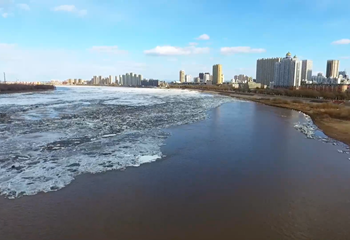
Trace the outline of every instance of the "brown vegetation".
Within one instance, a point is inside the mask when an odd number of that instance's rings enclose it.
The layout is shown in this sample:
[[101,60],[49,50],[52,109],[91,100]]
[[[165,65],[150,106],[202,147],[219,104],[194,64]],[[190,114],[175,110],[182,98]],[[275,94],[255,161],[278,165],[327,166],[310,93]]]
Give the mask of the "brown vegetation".
[[324,92],[308,89],[293,90],[291,89],[254,89],[248,90],[236,89],[229,85],[224,84],[222,85],[170,85],[170,88],[189,89],[193,89],[209,91],[228,92],[238,93],[261,94],[275,96],[301,97],[302,98],[315,98],[313,99],[321,98],[333,100],[350,100],[350,92]]
[[53,90],[56,88],[52,85],[45,85],[19,84],[0,84],[0,93],[10,93],[19,92],[34,91]]

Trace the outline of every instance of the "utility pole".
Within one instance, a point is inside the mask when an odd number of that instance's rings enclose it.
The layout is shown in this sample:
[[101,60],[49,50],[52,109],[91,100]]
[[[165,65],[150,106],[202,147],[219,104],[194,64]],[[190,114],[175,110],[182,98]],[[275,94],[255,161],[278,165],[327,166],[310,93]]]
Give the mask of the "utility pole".
[[6,76],[4,71],[4,83],[6,83]]

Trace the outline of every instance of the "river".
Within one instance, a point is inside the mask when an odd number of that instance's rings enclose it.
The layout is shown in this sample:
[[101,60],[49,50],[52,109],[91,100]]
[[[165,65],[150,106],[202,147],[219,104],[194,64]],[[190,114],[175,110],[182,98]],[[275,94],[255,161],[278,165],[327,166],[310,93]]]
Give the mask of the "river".
[[61,88],[55,92],[8,95],[0,100],[0,112],[7,113],[1,124],[0,171],[0,190],[4,198],[0,200],[0,235],[8,240],[17,239],[192,239],[348,239],[350,218],[350,157],[348,147],[325,136],[314,127],[308,118],[299,112],[271,107],[251,102],[240,101],[225,97],[188,91],[173,90],[113,88],[81,88]]

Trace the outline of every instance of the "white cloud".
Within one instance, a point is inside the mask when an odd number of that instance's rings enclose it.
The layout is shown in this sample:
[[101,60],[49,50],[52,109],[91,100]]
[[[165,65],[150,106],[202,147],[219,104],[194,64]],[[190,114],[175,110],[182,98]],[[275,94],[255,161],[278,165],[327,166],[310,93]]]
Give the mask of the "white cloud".
[[343,57],[339,57],[342,59],[350,59],[350,56],[341,56]]
[[190,42],[189,45],[191,46],[195,46],[199,44],[195,42],[194,42]]
[[240,46],[236,47],[222,47],[220,50],[221,54],[228,55],[230,55],[240,53],[261,53],[266,52],[266,50],[262,48],[258,48],[256,49],[246,46]]
[[331,43],[337,45],[350,44],[350,39],[342,39],[338,40]]
[[3,13],[0,15],[4,18],[6,18],[10,15],[7,13]]
[[58,6],[54,8],[54,11],[64,11],[71,12],[76,11],[76,7],[73,5],[60,5],[62,6]]
[[61,11],[74,13],[78,15],[79,16],[85,16],[87,14],[87,10],[85,9],[79,9],[75,7],[77,6],[73,5],[61,5],[56,7],[52,10],[57,11]]
[[205,34],[200,35],[198,38],[195,39],[200,40],[209,40],[210,39],[209,35]]
[[124,50],[121,50],[117,47],[119,46],[93,46],[93,47],[89,49],[92,52],[99,53],[116,54],[124,54],[128,52]]
[[170,56],[183,55],[200,54],[209,53],[210,49],[207,47],[200,48],[200,47],[191,46],[185,47],[165,46],[158,46],[154,48],[149,50],[145,50],[144,53],[144,54],[148,55],[159,56]]
[[30,9],[30,8],[27,4],[21,3],[16,5],[18,6],[17,7],[21,9],[22,10],[29,11]]

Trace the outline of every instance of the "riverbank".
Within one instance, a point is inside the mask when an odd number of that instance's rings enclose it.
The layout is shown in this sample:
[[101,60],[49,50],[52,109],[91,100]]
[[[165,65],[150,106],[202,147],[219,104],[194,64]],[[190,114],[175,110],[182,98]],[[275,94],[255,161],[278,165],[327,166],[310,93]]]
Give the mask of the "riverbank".
[[18,84],[6,84],[2,83],[1,85],[0,83],[0,94],[19,93],[29,92],[46,91],[51,90],[55,90],[55,86],[51,85],[40,85]]
[[330,102],[320,103],[311,102],[312,99],[301,98],[297,98],[281,96],[274,97],[268,96],[264,96],[252,94],[242,94],[232,93],[218,92],[220,94],[244,100],[254,101],[255,102],[271,106],[284,108],[291,109],[303,112],[311,117],[315,125],[320,129],[327,135],[332,138],[340,141],[345,143],[350,146],[350,107],[334,104]]

